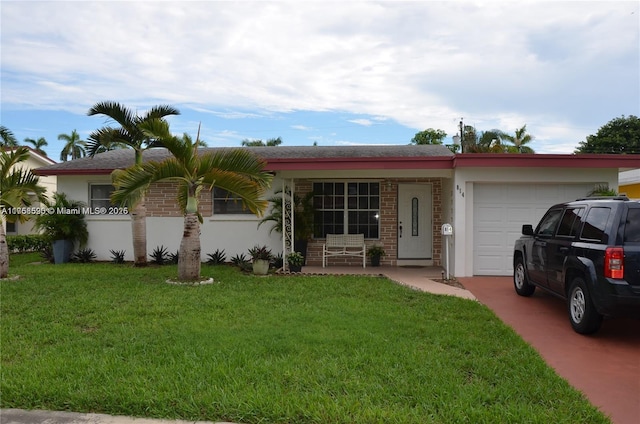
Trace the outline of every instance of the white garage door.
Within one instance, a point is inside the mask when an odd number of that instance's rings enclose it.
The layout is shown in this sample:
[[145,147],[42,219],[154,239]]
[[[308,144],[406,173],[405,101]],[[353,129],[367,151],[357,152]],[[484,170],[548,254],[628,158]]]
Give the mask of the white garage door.
[[474,207],[473,218],[474,238],[473,271],[474,275],[512,275],[512,269],[513,248],[515,241],[521,234],[521,228],[523,224],[531,224],[535,227],[548,208],[554,204],[563,202],[586,196],[589,191],[593,189],[594,184],[487,184],[475,183],[474,188]]

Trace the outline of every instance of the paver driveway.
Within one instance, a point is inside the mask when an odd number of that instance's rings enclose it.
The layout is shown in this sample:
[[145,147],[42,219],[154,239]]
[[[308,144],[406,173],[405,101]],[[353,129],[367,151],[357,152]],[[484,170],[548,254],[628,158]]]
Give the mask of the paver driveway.
[[538,289],[532,297],[526,299],[515,294],[511,277],[470,277],[458,279],[480,302],[491,308],[501,320],[510,326],[538,351],[545,360],[560,375],[576,388],[584,393],[591,402],[611,417],[614,424],[640,424],[640,321],[623,319],[605,320],[599,332],[591,336],[579,335],[573,331],[568,319],[565,305],[563,301]]

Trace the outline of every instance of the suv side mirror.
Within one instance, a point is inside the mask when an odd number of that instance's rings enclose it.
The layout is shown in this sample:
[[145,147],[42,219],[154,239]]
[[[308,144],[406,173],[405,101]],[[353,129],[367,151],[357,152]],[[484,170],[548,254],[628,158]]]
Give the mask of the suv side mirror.
[[528,236],[533,236],[534,234],[533,228],[532,225],[528,224],[526,224],[522,226],[522,234]]

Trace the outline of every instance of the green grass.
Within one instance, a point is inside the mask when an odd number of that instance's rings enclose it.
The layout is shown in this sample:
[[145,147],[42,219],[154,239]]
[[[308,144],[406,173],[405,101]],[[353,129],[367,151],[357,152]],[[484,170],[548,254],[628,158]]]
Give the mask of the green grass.
[[544,363],[538,354],[484,306],[473,301],[418,292],[377,277],[282,276],[255,277],[225,266],[203,267],[203,275],[215,277],[217,284],[194,287],[168,285],[163,280],[176,275],[176,266],[135,269],[128,265],[100,264],[33,265],[36,255],[12,256],[10,273],[22,275],[21,280],[1,282],[1,408],[64,410],[138,416],[252,423],[604,423],[610,421]]

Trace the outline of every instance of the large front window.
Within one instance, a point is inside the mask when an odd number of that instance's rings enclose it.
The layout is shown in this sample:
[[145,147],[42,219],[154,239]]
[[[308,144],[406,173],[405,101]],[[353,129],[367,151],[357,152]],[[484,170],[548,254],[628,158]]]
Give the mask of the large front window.
[[328,234],[364,234],[366,238],[379,238],[380,194],[380,184],[376,182],[318,182],[313,184],[315,214],[314,219],[314,237],[323,238]]

